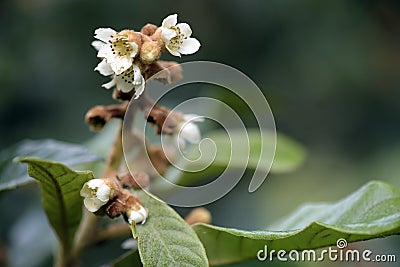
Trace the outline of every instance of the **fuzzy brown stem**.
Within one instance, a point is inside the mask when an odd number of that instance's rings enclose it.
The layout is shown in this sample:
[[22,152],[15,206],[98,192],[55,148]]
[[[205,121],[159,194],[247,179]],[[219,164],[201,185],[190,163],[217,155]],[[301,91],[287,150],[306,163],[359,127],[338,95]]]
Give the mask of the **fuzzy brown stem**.
[[123,119],[125,115],[127,108],[127,103],[125,103],[121,105],[96,106],[90,109],[87,113],[85,117],[85,121],[90,125],[91,130],[97,131],[102,129],[106,123],[112,119],[112,118],[116,118]]
[[100,232],[96,235],[95,239],[92,240],[92,244],[96,244],[103,241],[108,240],[119,237],[128,236],[132,235],[131,234],[131,229],[127,223],[114,223],[116,224],[112,224],[105,228]]

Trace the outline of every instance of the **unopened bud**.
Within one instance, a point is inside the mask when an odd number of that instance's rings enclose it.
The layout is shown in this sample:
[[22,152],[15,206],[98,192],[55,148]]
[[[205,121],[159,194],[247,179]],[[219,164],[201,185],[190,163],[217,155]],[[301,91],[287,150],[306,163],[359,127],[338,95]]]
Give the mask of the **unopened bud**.
[[156,25],[152,24],[146,24],[146,25],[142,27],[141,32],[142,33],[148,36],[150,36],[154,34],[158,28]]
[[142,206],[138,206],[138,210],[133,208],[127,212],[128,220],[129,224],[138,223],[142,222],[140,223],[144,224],[147,218],[148,214],[147,210]]
[[161,54],[161,48],[159,44],[159,43],[152,41],[147,41],[149,42],[144,42],[141,47],[140,54],[140,59],[141,59],[143,63],[148,64],[152,63],[160,58]]
[[211,213],[206,209],[202,207],[198,208],[196,208],[191,211],[184,220],[190,225],[192,225],[196,223],[210,223],[211,221]]

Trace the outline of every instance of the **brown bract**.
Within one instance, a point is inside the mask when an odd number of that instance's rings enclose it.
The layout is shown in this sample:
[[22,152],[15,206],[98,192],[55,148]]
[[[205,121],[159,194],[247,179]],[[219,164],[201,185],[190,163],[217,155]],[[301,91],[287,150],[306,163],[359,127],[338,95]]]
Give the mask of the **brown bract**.
[[123,186],[131,187],[136,189],[143,188],[148,186],[150,180],[149,175],[143,172],[139,172],[132,174],[128,172],[127,173],[119,174],[118,173],[117,178]]
[[114,218],[119,216],[122,215],[127,218],[127,212],[131,211],[132,209],[137,210],[139,210],[142,205],[142,204],[139,198],[134,194],[128,190],[127,189],[124,189],[120,190],[118,195],[113,201],[106,205],[105,209],[105,213],[111,218]]
[[96,131],[98,131],[102,129],[107,122],[113,118],[117,118],[121,119],[125,116],[127,106],[125,102],[124,104],[120,105],[113,105],[103,106],[99,105],[92,108],[86,113],[85,120],[89,125],[91,130]]

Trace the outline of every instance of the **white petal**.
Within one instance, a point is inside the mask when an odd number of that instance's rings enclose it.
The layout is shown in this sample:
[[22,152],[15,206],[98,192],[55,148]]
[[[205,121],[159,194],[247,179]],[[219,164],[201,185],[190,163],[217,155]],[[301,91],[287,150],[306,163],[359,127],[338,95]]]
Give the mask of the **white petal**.
[[125,71],[131,67],[133,60],[132,58],[126,57],[118,57],[118,60],[116,60],[112,62],[110,62],[110,65],[113,71],[114,71],[116,75],[120,75],[121,74]]
[[203,122],[204,120],[204,118],[203,117],[196,114],[184,114],[183,117],[185,121],[196,122]]
[[116,80],[114,77],[110,82],[104,84],[101,86],[107,89],[110,89],[114,86],[116,85]]
[[200,130],[196,124],[189,122],[190,123],[186,123],[181,130],[179,137],[184,139],[193,144],[196,144],[200,142],[201,138]]
[[170,15],[164,19],[162,23],[162,27],[166,27],[168,28],[176,25],[177,23],[177,14],[172,14],[174,15]]
[[192,31],[190,27],[187,23],[180,23],[176,25],[180,30],[181,34],[182,34],[186,37],[189,37],[192,33]]
[[141,81],[142,79],[140,86],[136,87],[135,86],[135,90],[134,99],[140,98],[139,97],[143,92],[145,88],[145,81],[143,77],[144,76],[141,76]]
[[101,72],[99,73],[105,76],[109,76],[113,74],[114,73],[109,64],[104,60],[102,60],[96,67],[94,70],[97,71]]
[[110,197],[111,189],[108,185],[104,184],[105,185],[100,186],[97,191],[96,195],[98,199],[104,202],[108,202]]
[[87,197],[91,196],[91,192],[92,190],[88,187],[87,183],[85,183],[80,191],[80,195],[83,197]]
[[177,36],[177,32],[175,30],[167,28],[162,28],[162,32],[161,36],[163,40],[165,43],[169,43],[171,39]]
[[138,44],[137,46],[136,42],[130,42],[131,46],[132,46],[133,50],[130,54],[130,57],[135,57],[138,52]]
[[192,54],[198,51],[200,47],[200,43],[197,39],[193,38],[187,38],[189,39],[184,39],[183,42],[182,46],[180,47],[178,51],[183,54]]
[[84,204],[87,209],[91,212],[95,212],[101,208],[105,203],[96,198],[88,198],[88,197],[84,199]]
[[108,40],[110,40],[112,35],[116,34],[116,31],[110,28],[100,28],[95,30],[95,38],[100,40],[104,42],[108,42]]
[[102,58],[109,58],[113,56],[114,56],[112,52],[112,50],[110,46],[108,44],[104,44],[99,50],[97,56],[97,57]]
[[138,66],[134,65],[133,67],[134,75],[134,79],[133,83],[134,85],[138,85],[142,84],[143,78],[142,74],[141,73],[140,68]]
[[91,179],[91,180],[87,182],[87,186],[92,189],[95,189],[105,184],[103,180],[99,179]]
[[135,86],[131,83],[125,82],[122,78],[118,77],[116,79],[116,85],[117,89],[121,90],[123,92],[127,93],[131,91],[134,87]]
[[143,207],[139,207],[141,208],[137,211],[138,210],[131,210],[129,216],[128,221],[131,225],[132,224],[134,220],[137,223],[141,222],[144,223],[148,215],[147,210]]
[[97,50],[100,50],[105,44],[104,42],[100,41],[96,41],[98,40],[94,41],[90,44]]
[[173,55],[176,56],[181,57],[181,55],[178,51],[170,49],[168,45],[166,47],[169,52]]

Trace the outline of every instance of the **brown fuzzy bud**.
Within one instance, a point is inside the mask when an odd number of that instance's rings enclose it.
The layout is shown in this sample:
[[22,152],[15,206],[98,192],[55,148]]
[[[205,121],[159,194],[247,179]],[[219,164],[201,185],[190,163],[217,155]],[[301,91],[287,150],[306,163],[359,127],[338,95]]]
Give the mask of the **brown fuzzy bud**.
[[150,37],[152,40],[158,42],[162,46],[162,50],[164,51],[166,50],[164,41],[163,40],[161,36],[162,32],[161,28],[158,28]]
[[153,35],[156,31],[158,27],[156,25],[152,24],[149,23],[142,27],[141,32],[142,33],[148,36],[149,36]]
[[160,58],[161,54],[161,48],[158,42],[150,41],[148,42],[144,42],[141,47],[140,54],[140,58],[144,64],[148,64],[152,63]]
[[196,223],[211,223],[211,213],[206,209],[202,207],[198,208],[193,209],[186,217],[185,220],[189,225],[192,225]]

